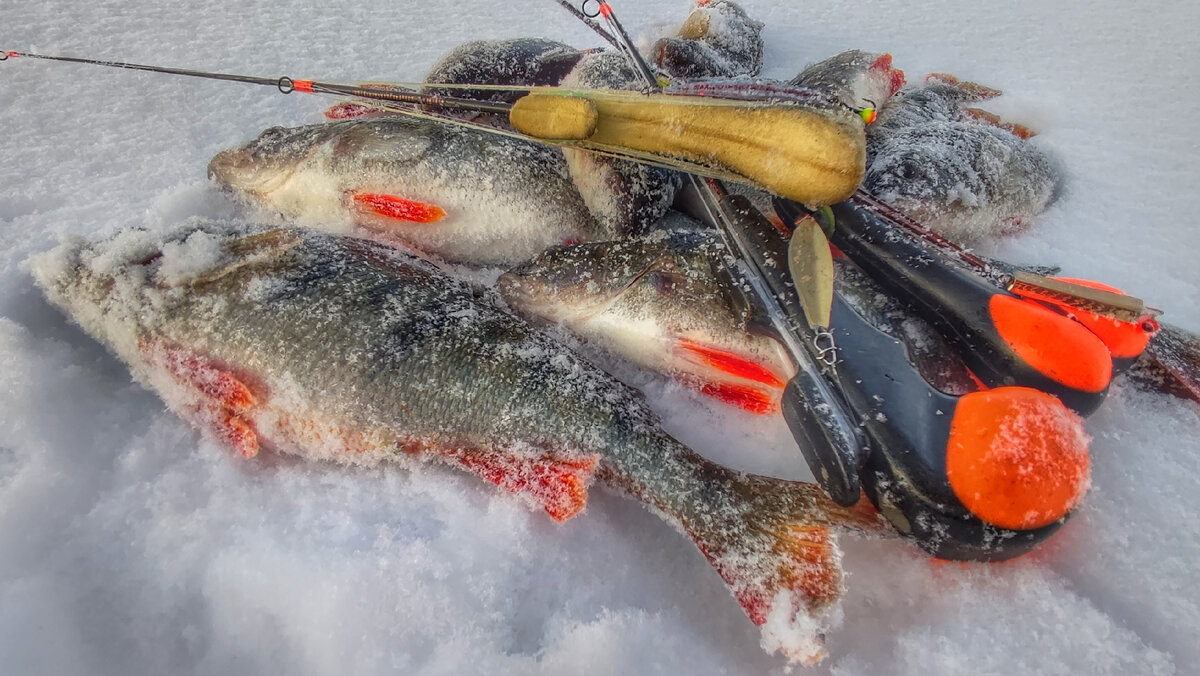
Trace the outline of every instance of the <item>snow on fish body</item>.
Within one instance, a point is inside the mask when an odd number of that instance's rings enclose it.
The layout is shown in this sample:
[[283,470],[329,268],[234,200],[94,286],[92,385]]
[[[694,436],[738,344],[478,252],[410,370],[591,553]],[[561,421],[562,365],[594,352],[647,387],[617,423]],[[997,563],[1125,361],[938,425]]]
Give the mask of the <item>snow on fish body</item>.
[[[678,81],[706,78],[742,78],[757,75],[761,69],[763,45],[761,37],[762,23],[751,18],[735,3],[725,1],[711,2],[700,0],[675,35],[661,38],[650,48],[649,60]],[[573,179],[590,211],[605,228],[623,235],[639,235],[649,231],[668,210],[680,185],[676,172],[628,160],[612,158],[583,150],[568,147],[563,150]],[[641,90],[646,85],[625,55],[615,50],[585,55],[561,82],[564,87],[595,89]]]
[[[590,211],[604,228],[624,236],[643,234],[667,212],[681,183],[676,172],[630,160],[614,158],[578,148],[564,147],[563,152],[572,178]],[[645,85],[624,55],[613,50],[585,55],[563,81],[562,85],[567,88],[640,90]]]
[[[777,340],[747,332],[746,319],[731,307],[714,266],[729,254],[721,243],[703,230],[678,229],[658,232],[642,238],[551,248],[534,260],[503,273],[496,288],[509,306],[524,315],[562,324],[583,339],[642,366],[677,379],[709,395],[754,413],[777,413],[782,391],[796,369]],[[906,343],[910,360],[929,383],[949,394],[963,394],[977,388],[960,359],[939,334],[886,294],[857,268],[839,259],[836,286],[844,299],[871,324]]]
[[727,254],[714,236],[695,229],[657,232],[643,238],[551,248],[530,262],[507,271],[498,280],[497,289],[509,306],[526,316],[562,324],[582,338],[646,368],[675,377],[702,392],[756,413],[777,412],[784,385],[795,369],[777,341],[746,332],[745,321],[728,306],[711,265]]
[[1005,124],[984,111],[971,108],[967,105],[1001,93],[972,83],[964,83],[939,75],[923,86],[903,90],[880,110],[878,121],[867,129],[868,162],[863,189],[959,245],[969,245],[985,238],[1019,229],[1050,205],[1061,179],[1049,155],[1028,139],[1032,132],[1018,125]]
[[[577,50],[563,43],[542,38],[523,38],[504,40],[480,40],[462,44],[444,55],[425,77],[427,93],[511,103],[526,93],[518,87],[553,85],[592,89],[641,89],[645,84],[625,55],[618,51]],[[570,177],[591,214],[602,230],[618,236],[643,235],[668,211],[681,181],[675,172],[629,160],[614,158],[567,146],[561,150]],[[737,4],[725,1],[698,0],[691,14],[674,35],[661,38],[650,50],[651,60],[672,78],[683,80],[699,78],[741,78],[757,75],[762,65],[762,23],[749,17]],[[361,102],[348,101],[332,106],[325,114],[332,119],[385,116],[388,112]],[[487,113],[465,114],[482,123],[512,129],[506,116]],[[440,84],[510,86],[516,89],[500,91],[436,86]],[[524,182],[524,190],[542,190],[536,182]],[[557,184],[544,188],[556,193]],[[559,155],[560,151],[549,149],[543,152]],[[362,86],[387,88],[375,83]]]
[[856,108],[877,108],[884,105],[906,83],[903,71],[893,68],[891,54],[874,54],[859,50],[850,50],[808,66],[787,84],[808,88],[831,95],[844,104]]
[[762,68],[763,45],[761,34],[763,23],[752,18],[737,4],[723,0],[697,0],[696,6],[674,34],[657,39],[651,47],[648,55],[653,63],[667,71],[671,77],[689,80],[757,76]]
[[863,188],[879,199],[957,244],[969,245],[985,238],[1021,229],[1046,208],[1054,195],[1058,181],[1057,174],[1048,158],[1027,141],[994,126],[965,122],[934,121],[923,125],[908,127],[868,142],[869,158]]
[[822,656],[820,633],[837,614],[834,603],[841,591],[839,554],[829,526],[875,527],[866,510],[838,508],[811,485],[744,474],[708,462],[665,433],[642,397],[496,305],[479,289],[451,280],[423,261],[375,242],[308,231],[204,223],[187,226],[163,237],[132,229],[95,245],[73,240],[32,261],[35,277],[50,301],[129,364],[136,379],[158,391],[175,412],[250,456],[265,447],[312,458],[364,464],[387,460],[436,460],[477,474],[564,520],[582,511],[592,480],[638,501],[693,538],[763,634],[764,648],[782,650],[790,659],[810,661]]
[[[446,53],[428,72],[424,81],[433,84],[474,84],[524,86],[551,86],[559,84],[562,80],[586,53],[561,42],[538,38],[518,38],[503,40],[483,40],[467,42]],[[512,103],[527,92],[519,89],[508,91],[459,89],[430,86],[425,89],[430,94]]]
[[209,176],[241,198],[277,212],[298,223],[333,232],[367,234],[384,241],[408,245],[451,261],[483,265],[509,265],[525,260],[550,245],[605,238],[574,189],[560,153],[544,146],[438,122],[405,116],[390,116],[292,128],[273,127],[243,146],[218,153],[209,164]]

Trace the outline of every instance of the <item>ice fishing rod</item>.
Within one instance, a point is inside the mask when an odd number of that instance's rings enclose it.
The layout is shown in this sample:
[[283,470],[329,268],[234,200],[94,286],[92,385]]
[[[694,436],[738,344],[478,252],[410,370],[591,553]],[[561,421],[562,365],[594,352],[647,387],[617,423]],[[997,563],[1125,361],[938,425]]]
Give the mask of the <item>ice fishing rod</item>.
[[453,110],[507,114],[512,105],[473,99],[443,96],[413,91],[406,91],[395,87],[376,88],[293,78],[288,76],[266,77],[224,73],[116,61],[112,61],[66,56],[49,55],[10,50],[0,52],[0,61],[19,57],[185,76],[211,80],[228,81],[274,87],[284,94],[296,92],[339,95],[397,104],[431,106]]
[[[862,486],[857,472],[869,447],[835,375],[836,347],[828,326],[828,307],[814,308],[811,299],[827,296],[831,304],[833,293],[833,270],[813,261],[821,254],[828,256],[828,243],[818,229],[819,240],[803,251],[791,246],[789,274],[774,274],[763,255],[762,226],[766,223],[759,211],[727,194],[718,182],[688,174],[683,199],[695,216],[714,225],[725,245],[735,258],[727,271],[732,278],[742,280],[755,299],[747,300],[761,318],[758,328],[777,337],[795,364],[797,373],[786,386],[781,403],[783,414],[813,473],[832,499],[843,505],[852,505],[860,499]],[[661,94],[664,86],[635,47],[608,2],[597,2],[594,15],[587,11],[592,0],[585,0],[581,9],[588,16],[602,15],[620,44],[620,49],[644,82],[647,91]],[[803,279],[794,273],[800,269],[810,272]]]
[[[499,88],[526,93],[512,103],[429,93],[428,88],[490,89],[482,85],[423,83],[421,92],[396,85],[370,83],[351,85],[288,77],[264,77],[73,57],[43,55],[20,51],[2,51],[3,60],[22,57],[270,86],[283,93],[299,92],[342,96],[366,101],[388,112],[425,118],[554,146],[570,146],[688,173],[752,184],[774,193],[806,204],[827,204],[845,199],[860,183],[865,139],[861,130],[807,98],[724,97],[705,92],[655,95],[635,92],[528,86]],[[431,110],[506,115],[514,131],[448,115],[438,115]],[[754,133],[730,134],[731,129],[752,129]]]
[[583,7],[578,8],[574,6],[570,0],[556,0],[557,3],[569,12],[576,18],[585,24],[601,37],[607,41],[615,48],[622,49],[617,39],[606,31],[594,20],[594,16],[591,16],[583,11]]
[[[602,0],[584,0],[581,7],[581,11],[585,17],[593,19],[597,16],[602,16],[605,20],[612,35],[616,38],[614,42],[620,52],[624,54],[643,79],[651,91],[660,90],[663,86],[638,51],[609,3]],[[595,12],[589,12],[588,7],[595,3]]]

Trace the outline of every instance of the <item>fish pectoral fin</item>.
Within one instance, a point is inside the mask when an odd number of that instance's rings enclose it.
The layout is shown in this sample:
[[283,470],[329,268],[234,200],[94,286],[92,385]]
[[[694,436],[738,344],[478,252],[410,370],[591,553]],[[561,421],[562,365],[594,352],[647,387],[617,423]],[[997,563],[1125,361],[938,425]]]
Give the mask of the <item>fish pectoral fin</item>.
[[296,231],[284,228],[277,228],[232,239],[224,246],[229,255],[224,257],[209,269],[195,274],[186,282],[193,286],[198,286],[214,282],[236,271],[247,267],[269,263],[301,243],[304,239]]
[[285,228],[275,228],[268,230],[231,239],[226,245],[226,249],[232,254],[239,258],[248,257],[273,257],[289,250],[302,243],[303,239],[301,235],[293,230]]
[[704,394],[752,413],[769,414],[778,411],[782,391],[786,384],[774,371],[750,357],[713,345],[686,339],[678,339],[676,343],[677,353],[686,361],[716,372],[711,374],[693,373],[685,382]]
[[444,454],[449,462],[478,475],[490,482],[541,507],[557,522],[565,521],[582,511],[586,506],[588,486],[591,482],[599,457],[593,454],[569,458],[556,457],[552,455],[532,455],[500,450],[485,451],[457,450]]
[[958,89],[971,100],[976,101],[988,100],[1001,96],[1003,91],[971,81],[962,80],[955,76],[947,73],[931,73],[925,77],[928,84],[939,83],[950,85]]
[[689,379],[684,383],[694,386],[696,390],[705,395],[754,414],[767,415],[780,411],[781,390],[773,391],[761,386]]
[[190,403],[189,410],[192,423],[208,432],[247,458],[255,457],[260,449],[259,439],[250,415],[259,400],[250,387],[234,373],[215,364],[212,360],[176,346],[153,341],[143,341],[138,344],[146,364],[166,374],[189,395]]
[[356,209],[363,213],[380,216],[405,223],[431,223],[439,221],[446,217],[446,211],[438,205],[405,198],[395,195],[378,193],[352,192],[351,197]]
[[723,373],[742,379],[781,389],[785,386],[785,382],[770,369],[747,356],[713,345],[685,339],[678,339],[677,344],[684,357],[694,363],[711,367]]
[[1021,139],[1029,139],[1035,137],[1037,133],[1030,128],[1020,124],[1007,122],[995,114],[983,109],[974,107],[969,107],[962,110],[966,115],[977,121],[1009,132]]

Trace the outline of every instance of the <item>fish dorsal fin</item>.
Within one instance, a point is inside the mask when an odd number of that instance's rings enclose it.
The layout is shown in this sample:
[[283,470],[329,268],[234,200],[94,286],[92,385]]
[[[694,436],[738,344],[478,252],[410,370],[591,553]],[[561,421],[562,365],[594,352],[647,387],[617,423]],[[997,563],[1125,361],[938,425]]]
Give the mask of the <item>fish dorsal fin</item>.
[[957,77],[947,73],[931,73],[926,76],[926,84],[942,84],[951,86],[960,91],[966,100],[975,102],[993,99],[1002,95],[1004,91],[974,82],[962,80]]
[[189,283],[196,285],[211,283],[247,266],[258,265],[273,260],[301,243],[303,238],[298,232],[284,228],[276,228],[266,231],[242,236],[229,240],[225,245],[226,255],[221,258],[221,262],[206,271],[197,274]]

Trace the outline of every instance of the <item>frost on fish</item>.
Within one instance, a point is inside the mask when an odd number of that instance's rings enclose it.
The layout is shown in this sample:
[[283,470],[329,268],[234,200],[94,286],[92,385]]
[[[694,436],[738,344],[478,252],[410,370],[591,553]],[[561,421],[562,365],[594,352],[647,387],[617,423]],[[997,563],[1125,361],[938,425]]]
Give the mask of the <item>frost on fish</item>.
[[[667,212],[681,183],[678,173],[638,162],[610,157],[584,150],[566,147],[562,150],[572,178],[584,202],[603,229],[624,236],[644,233]],[[644,85],[625,57],[617,52],[599,52],[584,56],[563,81],[563,87],[640,90]]]
[[209,176],[240,198],[301,224],[333,232],[370,236],[389,243],[403,245],[453,261],[477,265],[508,265],[524,260],[551,245],[606,238],[576,191],[560,152],[545,146],[424,119],[394,116],[285,129],[277,127],[266,130],[254,141],[218,154],[209,164]]
[[245,456],[267,450],[344,463],[436,461],[471,472],[564,521],[583,510],[592,481],[637,500],[695,541],[755,624],[764,627],[764,646],[800,661],[820,659],[822,634],[836,619],[842,572],[832,528],[879,529],[878,520],[868,504],[845,509],[830,502],[816,486],[735,472],[701,458],[664,432],[643,397],[504,310],[487,292],[451,279],[412,255],[369,241],[320,233],[195,221],[164,236],[131,229],[97,245],[74,239],[32,260],[32,271],[48,299],[128,364],[135,378],[158,392],[173,411]]
[[975,101],[999,95],[998,91],[940,75],[924,86],[901,90],[880,112],[876,123],[868,127],[867,146],[868,160],[863,189],[959,245],[969,245],[985,238],[1017,231],[1028,225],[1054,198],[1060,182],[1059,172],[1049,155],[1028,138],[1032,134],[1022,127],[1005,123],[985,112],[968,106]]
[[[676,379],[698,391],[752,413],[769,414],[778,412],[783,389],[795,370],[789,358],[776,340],[746,332],[746,318],[733,310],[713,263],[727,255],[723,245],[709,233],[688,227],[687,218],[673,212],[667,220],[675,226],[638,239],[550,248],[535,259],[502,274],[496,288],[510,307],[524,315],[564,326],[586,341],[634,363]],[[961,359],[938,332],[905,308],[847,260],[838,259],[836,287],[842,298],[872,325],[904,343],[909,360],[927,382],[947,394],[966,394],[979,386]]]
[[813,89],[832,96],[846,105],[856,108],[884,106],[887,101],[898,92],[905,82],[904,71],[893,68],[891,54],[875,54],[857,50],[850,50],[808,66],[790,81],[791,85]]
[[663,69],[673,78],[686,80],[756,76],[760,73],[762,66],[763,45],[761,34],[763,23],[752,18],[736,3],[725,1],[696,0],[694,9],[673,35],[661,37],[651,46],[648,56],[653,63]]
[[[433,84],[479,84],[509,86],[551,86],[559,84],[586,52],[557,41],[535,38],[520,38],[505,40],[483,40],[467,42],[446,53],[426,75],[425,82]],[[431,94],[511,103],[525,94],[522,90],[506,91],[430,87],[424,89]]]
[[[784,386],[795,370],[779,343],[771,339],[746,332],[745,318],[737,316],[728,304],[710,263],[725,255],[725,250],[712,235],[692,228],[657,232],[644,238],[550,248],[533,260],[501,275],[497,287],[509,306],[526,316],[562,324],[591,344],[606,349],[634,363],[675,378],[705,394],[754,413],[777,413]],[[673,223],[689,219],[675,213]]]
[[968,245],[985,238],[1020,230],[1045,209],[1055,195],[1059,177],[1048,157],[1028,141],[991,126],[970,123],[934,121],[876,138],[868,144],[868,166],[862,187],[873,195],[957,244]]

